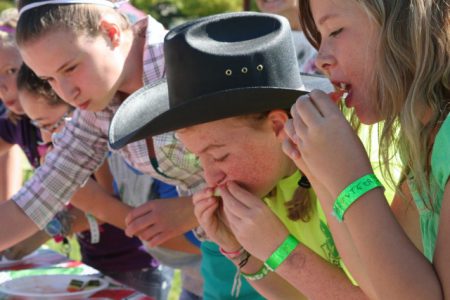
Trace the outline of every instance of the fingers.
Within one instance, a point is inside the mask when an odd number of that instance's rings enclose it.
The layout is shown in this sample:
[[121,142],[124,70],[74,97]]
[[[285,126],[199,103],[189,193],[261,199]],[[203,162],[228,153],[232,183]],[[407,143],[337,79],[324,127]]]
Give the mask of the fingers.
[[221,194],[225,208],[237,215],[241,215],[245,214],[247,210],[255,204],[255,202],[259,202],[260,200],[250,193],[238,185],[234,182],[231,181],[226,183],[226,185],[220,187]]
[[125,222],[127,226],[128,226],[134,222],[135,222],[135,220],[140,218],[145,215],[151,213],[153,209],[153,204],[152,202],[148,202],[130,211],[130,212],[125,219]]
[[[293,140],[289,137],[285,139],[282,144],[282,149],[285,154],[290,158],[295,161],[301,157],[301,154]],[[294,132],[294,136],[296,136],[295,134]],[[289,133],[288,136],[290,135]]]
[[[333,96],[336,97],[336,96],[327,94],[322,91],[316,90],[315,90],[310,93],[310,99],[322,116],[329,116],[329,115],[340,111],[339,107],[334,103],[336,102],[333,98]],[[341,95],[342,97],[342,93],[341,91]]]
[[[137,235],[141,232],[147,228],[149,228],[156,223],[156,220],[150,216],[151,211],[147,214],[143,215],[139,215],[139,216],[134,218],[130,221],[127,221],[127,226],[125,230],[126,235],[130,237]],[[132,219],[127,216],[127,220]],[[132,212],[130,214],[134,212],[132,210]]]
[[213,196],[214,191],[213,188],[208,187],[210,188],[206,188],[200,191],[195,193],[192,198],[194,205],[198,202],[210,197],[214,197]]
[[211,219],[213,216],[219,205],[219,201],[214,197],[210,197],[208,198],[204,198],[196,202],[195,205],[194,212],[200,224],[209,224]]
[[323,117],[321,113],[312,101],[311,98],[313,95],[312,91],[310,94],[302,96],[295,102],[291,108],[291,114],[294,121],[294,127],[297,133],[306,131],[307,126],[315,123],[319,121]]

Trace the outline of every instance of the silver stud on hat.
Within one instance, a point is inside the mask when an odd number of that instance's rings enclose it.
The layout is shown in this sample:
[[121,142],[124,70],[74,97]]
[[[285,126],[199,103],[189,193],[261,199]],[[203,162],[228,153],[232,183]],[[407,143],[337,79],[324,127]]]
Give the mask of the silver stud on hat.
[[262,66],[261,64],[256,67],[256,68],[258,71],[262,71],[264,69],[263,64]]
[[231,76],[232,74],[232,70],[231,69],[227,69],[225,72],[226,76]]
[[248,68],[247,67],[243,67],[241,70],[242,73],[245,74],[248,72]]

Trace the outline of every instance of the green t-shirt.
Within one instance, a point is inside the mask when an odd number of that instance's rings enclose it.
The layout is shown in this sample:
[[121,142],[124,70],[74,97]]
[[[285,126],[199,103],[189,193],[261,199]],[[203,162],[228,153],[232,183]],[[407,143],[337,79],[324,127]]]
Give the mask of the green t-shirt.
[[344,270],[351,281],[355,283],[343,264],[341,260],[330,231],[328,227],[325,215],[321,207],[320,202],[316,200],[316,196],[312,189],[310,189],[310,196],[314,203],[310,216],[310,220],[307,222],[290,220],[287,215],[287,211],[285,203],[291,200],[298,186],[298,182],[301,177],[300,171],[296,171],[293,175],[282,180],[276,185],[275,197],[267,197],[263,200],[279,218],[293,236],[294,236],[304,245],[330,263],[340,267]]
[[420,196],[412,184],[410,184],[411,191],[420,215],[420,224],[422,236],[424,253],[431,263],[433,258],[438,231],[440,218],[440,214],[445,187],[450,177],[450,114],[445,120],[436,136],[432,151],[431,162],[431,169],[430,180],[433,203],[433,209],[429,209],[425,206],[423,197]]
[[[328,228],[325,215],[311,188],[311,199],[314,199],[314,205],[311,213],[309,222],[293,221],[288,218],[285,203],[291,200],[297,188],[301,175],[298,170],[293,175],[282,180],[277,184],[276,188],[275,197],[267,197],[263,199],[270,209],[276,214],[292,235],[293,235],[303,244],[319,255],[327,261],[342,268],[353,283],[355,283],[348,273],[340,258],[339,254],[336,248],[331,234]],[[202,275],[205,279],[204,286],[204,300],[233,299],[231,292],[236,272],[236,267],[220,253],[217,244],[210,242],[203,242],[201,247],[202,251],[202,264],[201,269]],[[264,298],[257,293],[245,280],[242,280],[239,299],[258,300]]]

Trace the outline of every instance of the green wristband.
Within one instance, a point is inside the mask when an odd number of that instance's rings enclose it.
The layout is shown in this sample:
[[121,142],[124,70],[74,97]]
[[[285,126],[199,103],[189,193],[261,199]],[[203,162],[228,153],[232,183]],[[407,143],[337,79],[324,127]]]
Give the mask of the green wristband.
[[297,246],[299,242],[295,237],[290,234],[289,234],[285,240],[283,242],[272,254],[266,261],[264,264],[270,271],[273,271],[281,265],[287,258]]
[[334,214],[339,221],[343,222],[344,215],[348,208],[358,199],[367,192],[371,190],[379,187],[383,187],[379,180],[378,180],[374,174],[367,174],[353,182],[342,191],[338,196],[333,206],[333,210]]
[[267,275],[270,271],[266,266],[264,263],[261,268],[255,273],[251,274],[243,273],[241,270],[241,275],[246,279],[252,281],[254,281],[262,279],[267,276]]

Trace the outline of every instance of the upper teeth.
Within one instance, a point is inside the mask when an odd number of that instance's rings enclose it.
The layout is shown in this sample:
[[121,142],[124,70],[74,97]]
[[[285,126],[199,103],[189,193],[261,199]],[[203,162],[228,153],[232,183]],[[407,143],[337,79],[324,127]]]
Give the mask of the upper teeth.
[[346,83],[341,82],[339,87],[340,89],[343,93],[341,97],[341,100],[345,101],[349,93],[348,94],[347,85]]

